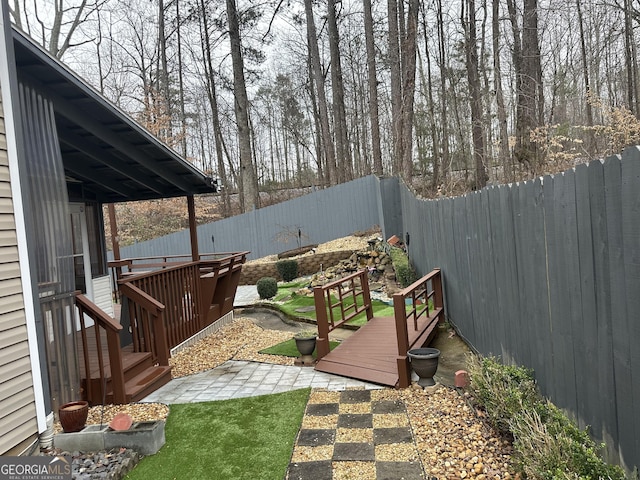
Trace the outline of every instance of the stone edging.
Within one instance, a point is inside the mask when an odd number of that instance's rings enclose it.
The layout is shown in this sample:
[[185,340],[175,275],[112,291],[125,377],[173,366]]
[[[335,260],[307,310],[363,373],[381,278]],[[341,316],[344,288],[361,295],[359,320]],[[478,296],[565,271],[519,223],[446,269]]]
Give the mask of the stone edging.
[[[337,264],[342,260],[348,259],[356,250],[343,250],[339,251],[312,254],[293,258],[298,261],[298,272],[299,276],[312,275]],[[276,261],[265,263],[252,263],[243,265],[240,278],[239,285],[255,285],[259,279],[265,277],[272,277],[281,280],[277,271],[276,265]]]

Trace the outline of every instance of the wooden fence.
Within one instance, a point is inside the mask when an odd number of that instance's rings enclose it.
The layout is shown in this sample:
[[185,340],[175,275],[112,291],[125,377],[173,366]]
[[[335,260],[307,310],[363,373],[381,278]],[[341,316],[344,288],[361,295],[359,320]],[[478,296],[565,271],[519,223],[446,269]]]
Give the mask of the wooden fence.
[[640,334],[640,150],[635,147],[626,150],[622,157],[613,157],[577,167],[571,171],[518,184],[492,187],[458,198],[427,201],[417,199],[404,188],[401,194],[404,235],[409,234],[409,253],[412,261],[422,273],[436,266],[442,269],[447,313],[462,335],[481,353],[499,355],[505,360],[533,368],[542,391],[558,406],[568,411],[583,426],[590,425],[593,435],[607,442],[609,458],[631,469],[640,462]]

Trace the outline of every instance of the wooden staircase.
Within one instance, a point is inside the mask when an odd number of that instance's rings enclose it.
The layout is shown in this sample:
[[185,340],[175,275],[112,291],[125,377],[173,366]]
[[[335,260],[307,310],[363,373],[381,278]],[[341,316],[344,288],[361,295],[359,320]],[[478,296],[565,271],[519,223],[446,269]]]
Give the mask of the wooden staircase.
[[[122,357],[124,380],[125,403],[130,403],[139,401],[171,380],[171,367],[167,366],[153,365],[151,352],[132,352],[130,346],[122,349]],[[84,398],[92,404],[101,404],[103,397],[106,404],[115,404],[114,397],[113,382],[110,365],[105,365],[104,379],[100,380],[99,369],[92,371],[89,380],[91,387],[87,388],[86,374],[82,379],[83,392],[92,392],[91,399]],[[106,386],[103,392],[103,382]]]
[[[84,399],[92,405],[103,404],[119,404],[139,401],[171,380],[171,366],[160,364],[151,351],[134,351],[133,345],[121,347],[119,334],[122,329],[121,324],[109,316],[83,295],[77,295],[76,302],[80,313],[81,327],[78,343],[79,357],[83,360],[81,364],[81,385]],[[93,320],[94,326],[84,326],[87,318]]]

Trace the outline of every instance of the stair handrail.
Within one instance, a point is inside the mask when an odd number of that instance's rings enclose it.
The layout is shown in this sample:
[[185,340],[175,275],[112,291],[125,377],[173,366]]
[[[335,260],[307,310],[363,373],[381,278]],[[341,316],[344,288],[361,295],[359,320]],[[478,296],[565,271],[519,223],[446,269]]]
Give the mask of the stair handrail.
[[126,281],[121,280],[119,283],[121,294],[129,298],[129,300],[147,312],[151,320],[153,327],[153,336],[154,342],[152,346],[152,356],[159,365],[168,366],[170,357],[166,329],[164,322],[164,314],[165,306],[160,302],[155,299],[139,288]]
[[100,384],[104,386],[105,376],[105,364],[102,354],[102,345],[100,329],[106,331],[108,352],[114,403],[119,404],[126,403],[125,385],[122,356],[119,333],[123,329],[122,325],[103,311],[83,294],[77,294],[75,299],[79,314],[79,318],[86,379],[85,385],[86,391],[86,398],[93,402],[93,397],[91,377],[90,354],[88,347],[87,330],[85,319],[85,315],[94,321],[97,352],[99,368]]

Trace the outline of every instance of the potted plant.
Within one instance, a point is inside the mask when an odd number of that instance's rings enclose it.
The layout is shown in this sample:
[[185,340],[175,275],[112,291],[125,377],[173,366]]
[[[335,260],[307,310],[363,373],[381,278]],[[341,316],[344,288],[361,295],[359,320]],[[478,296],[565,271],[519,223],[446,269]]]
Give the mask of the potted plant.
[[317,332],[313,330],[307,330],[305,331],[297,332],[294,336],[296,347],[300,353],[300,362],[304,365],[312,365],[314,361],[312,354],[316,346]]

